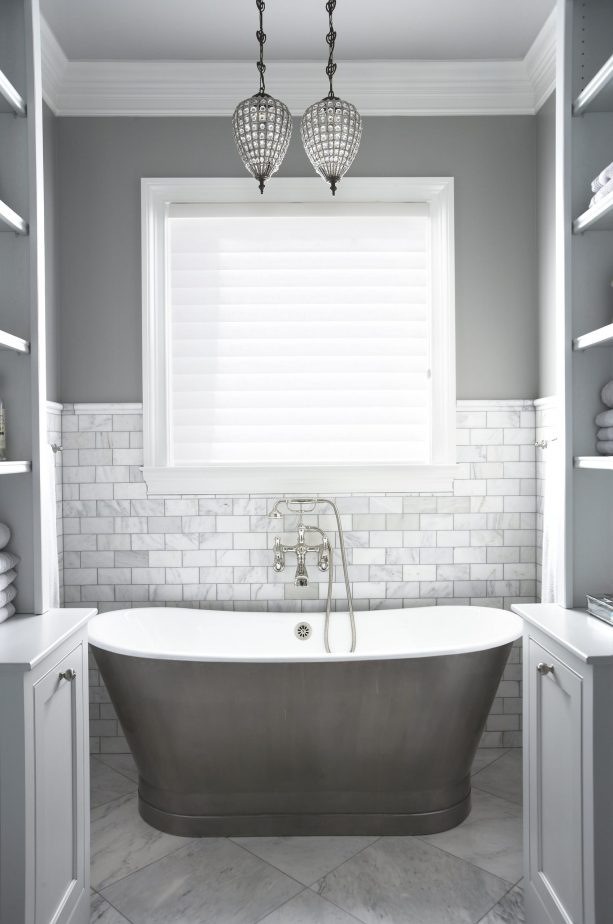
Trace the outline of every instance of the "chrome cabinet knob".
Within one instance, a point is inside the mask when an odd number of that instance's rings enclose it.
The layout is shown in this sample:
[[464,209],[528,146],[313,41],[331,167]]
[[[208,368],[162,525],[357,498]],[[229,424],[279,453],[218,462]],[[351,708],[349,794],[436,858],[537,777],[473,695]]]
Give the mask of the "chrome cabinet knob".
[[554,665],[549,665],[541,661],[537,666],[537,671],[542,675],[547,675],[554,672]]
[[59,673],[59,679],[62,680],[72,681],[77,677],[76,671],[71,669],[67,669],[66,671]]

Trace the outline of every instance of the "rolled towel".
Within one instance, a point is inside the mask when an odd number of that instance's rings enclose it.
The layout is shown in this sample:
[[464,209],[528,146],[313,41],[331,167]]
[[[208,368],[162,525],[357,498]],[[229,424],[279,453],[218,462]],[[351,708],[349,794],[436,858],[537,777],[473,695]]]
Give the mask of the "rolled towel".
[[11,617],[15,614],[15,608],[12,603],[8,603],[8,604],[0,609],[0,624],[6,620]]
[[611,427],[602,428],[597,430],[597,441],[613,441],[613,426]]
[[596,204],[610,194],[613,190],[613,179],[611,179],[603,186],[595,192],[590,201],[590,207]]
[[613,161],[608,166],[603,169],[596,179],[602,189],[613,177]]
[[19,556],[9,552],[0,552],[0,575],[14,568],[19,564],[20,560]]
[[9,541],[11,537],[11,532],[8,526],[0,523],[0,550],[5,548]]
[[613,381],[610,381],[603,386],[600,394],[603,405],[604,404],[609,408],[613,408]]
[[3,590],[11,584],[12,584],[16,577],[17,573],[15,569],[12,569],[0,576],[0,590]]
[[[597,441],[596,446],[597,452],[602,455],[609,456],[613,456],[613,441]],[[0,594],[0,600],[1,598],[1,592]]]
[[[17,594],[17,590],[14,584],[10,584],[6,589],[0,591],[0,607],[3,607],[14,599]],[[613,448],[613,443],[611,445]]]
[[613,427],[613,410],[608,410],[598,414],[595,419],[596,427],[602,428]]

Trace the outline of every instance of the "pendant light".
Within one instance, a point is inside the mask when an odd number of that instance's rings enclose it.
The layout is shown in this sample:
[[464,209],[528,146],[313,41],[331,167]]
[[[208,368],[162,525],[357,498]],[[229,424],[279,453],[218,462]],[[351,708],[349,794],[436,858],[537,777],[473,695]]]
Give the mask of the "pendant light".
[[301,134],[304,147],[308,157],[315,170],[328,182],[334,196],[338,184],[353,162],[359,146],[362,130],[361,118],[355,106],[335,96],[333,88],[333,79],[337,66],[333,59],[336,36],[333,26],[333,13],[336,6],[336,0],[327,0],[325,7],[329,17],[329,30],[326,39],[329,49],[329,56],[326,72],[329,79],[330,88],[327,97],[309,107],[304,114],[301,123]]
[[263,50],[266,36],[263,30],[263,12],[265,8],[265,0],[256,0],[256,6],[259,12],[259,30],[255,33],[260,46],[260,57],[257,63],[260,79],[260,87],[257,93],[239,103],[233,115],[234,138],[238,151],[245,166],[258,182],[260,191],[263,195],[265,182],[279,169],[287,150],[291,138],[292,126],[291,114],[285,104],[266,93],[264,76],[266,68],[263,58]]

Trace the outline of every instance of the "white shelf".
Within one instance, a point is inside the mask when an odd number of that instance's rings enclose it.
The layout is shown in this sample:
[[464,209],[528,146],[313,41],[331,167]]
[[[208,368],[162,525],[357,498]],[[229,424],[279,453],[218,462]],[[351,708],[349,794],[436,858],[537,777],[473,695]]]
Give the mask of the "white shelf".
[[580,115],[591,112],[613,112],[613,54],[577,97],[573,106],[573,115]]
[[10,112],[19,116],[25,116],[26,112],[26,105],[24,100],[16,89],[8,79],[4,73],[0,69],[0,112]]
[[0,201],[0,231],[7,230],[20,234],[28,234],[28,225],[18,214],[2,201]]
[[576,456],[574,459],[574,464],[575,468],[584,468],[606,470],[613,470],[613,456],[605,456],[595,455],[593,456]]
[[573,341],[573,349],[576,351],[582,351],[594,346],[603,346],[613,344],[613,322],[598,329],[577,337]]
[[5,349],[14,351],[21,354],[28,354],[30,351],[30,343],[24,339],[11,334],[0,329],[0,349]]
[[9,474],[23,473],[31,471],[31,461],[0,461],[0,475]]
[[613,191],[596,204],[587,210],[574,220],[573,225],[573,231],[575,234],[583,232],[591,228],[596,228],[600,230],[606,230],[613,229]]

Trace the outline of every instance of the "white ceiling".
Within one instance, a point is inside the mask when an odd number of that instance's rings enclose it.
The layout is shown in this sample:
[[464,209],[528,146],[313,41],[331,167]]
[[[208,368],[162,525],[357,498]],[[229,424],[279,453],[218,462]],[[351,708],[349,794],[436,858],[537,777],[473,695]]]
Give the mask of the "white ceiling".
[[[257,13],[254,0],[105,0],[101,4],[88,0],[41,0],[42,12],[69,60],[255,60]],[[339,60],[469,60],[523,59],[554,5],[554,0],[374,0],[339,0],[334,18],[337,34],[337,56]],[[327,22],[324,0],[268,0],[265,13],[266,55],[271,60],[315,60],[325,57]]]

